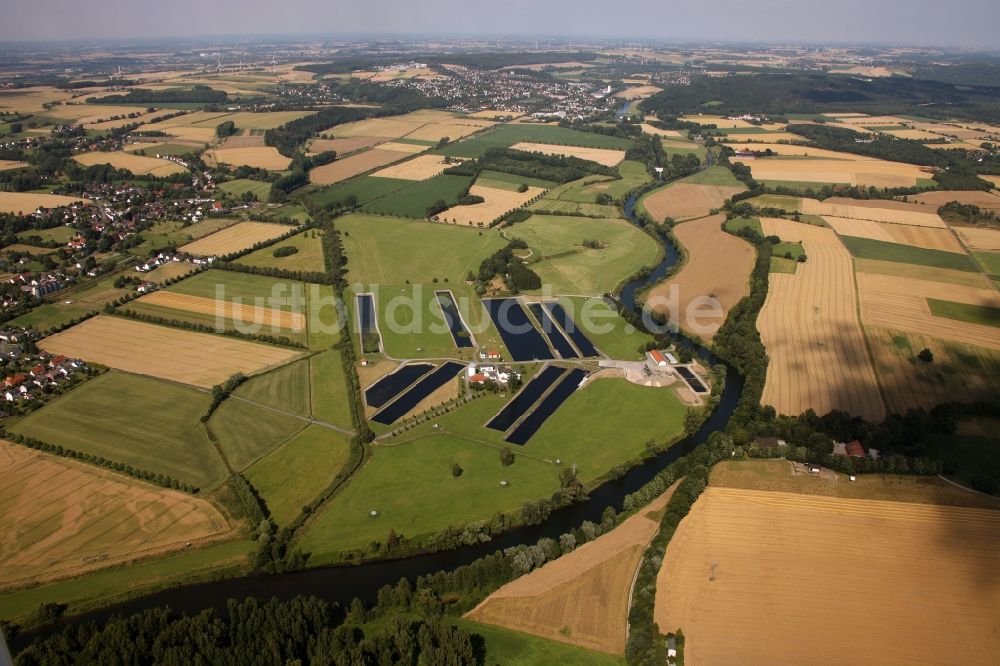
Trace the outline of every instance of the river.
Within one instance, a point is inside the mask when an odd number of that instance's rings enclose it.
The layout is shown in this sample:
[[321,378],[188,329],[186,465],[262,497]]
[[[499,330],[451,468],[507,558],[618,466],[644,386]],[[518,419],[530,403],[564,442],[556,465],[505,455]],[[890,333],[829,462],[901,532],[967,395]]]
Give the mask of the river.
[[[129,614],[153,607],[170,606],[174,611],[193,613],[209,607],[224,608],[228,599],[250,597],[287,599],[299,595],[314,595],[332,602],[348,603],[355,597],[373,603],[379,589],[404,577],[412,582],[419,576],[452,569],[499,550],[522,544],[533,544],[543,537],[555,538],[577,527],[586,519],[597,523],[608,506],[620,511],[625,496],[637,490],[673,461],[690,452],[713,432],[723,429],[734,411],[743,389],[743,377],[733,368],[704,348],[683,341],[699,356],[711,365],[721,363],[726,366],[726,383],[717,408],[697,432],[677,443],[661,455],[631,469],[622,477],[592,490],[587,501],[554,511],[543,524],[513,529],[487,543],[398,560],[380,561],[357,565],[326,566],[273,575],[255,574],[217,581],[174,587],[91,612],[62,619],[55,626],[39,632],[27,632],[13,641],[12,648],[19,651],[38,635],[46,634],[67,624],[88,621],[103,621],[113,614]],[[648,276],[623,285],[620,296],[626,307],[635,308],[635,294],[663,278],[678,259],[676,248],[663,236],[665,256]],[[636,198],[633,194],[624,205],[626,215],[634,224],[641,225],[634,212]]]

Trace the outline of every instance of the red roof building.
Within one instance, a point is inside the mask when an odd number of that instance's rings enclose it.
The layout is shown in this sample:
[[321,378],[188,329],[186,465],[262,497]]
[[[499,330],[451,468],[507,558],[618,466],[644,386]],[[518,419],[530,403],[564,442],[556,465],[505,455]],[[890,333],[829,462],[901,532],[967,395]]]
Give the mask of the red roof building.
[[667,363],[666,359],[660,351],[656,350],[651,350],[649,353],[654,362],[659,366],[665,366]]
[[486,375],[479,373],[481,374],[476,374],[469,377],[469,383],[484,383],[489,380]]
[[855,440],[846,444],[846,451],[848,456],[853,457],[858,457],[865,458],[866,454],[862,445],[858,440]]

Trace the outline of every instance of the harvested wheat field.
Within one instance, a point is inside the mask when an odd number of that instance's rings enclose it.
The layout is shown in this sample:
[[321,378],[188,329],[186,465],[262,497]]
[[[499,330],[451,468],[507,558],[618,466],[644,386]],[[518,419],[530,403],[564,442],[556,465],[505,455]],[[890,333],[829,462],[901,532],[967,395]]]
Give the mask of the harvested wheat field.
[[[771,143],[747,143],[745,146],[742,142],[752,141],[763,135],[740,135],[740,142],[733,141],[726,144],[736,149],[743,148],[755,151],[763,151],[770,150],[777,155],[784,156],[806,156],[816,158],[824,158],[851,161],[858,160],[858,156],[832,150],[818,148],[813,146]],[[741,161],[737,156],[733,161]]]
[[449,112],[427,109],[401,115],[378,118],[371,118],[335,126],[323,134],[331,134],[336,138],[361,136],[368,137],[379,137],[396,138],[404,136],[430,123],[447,122],[455,119],[455,115]]
[[[1000,392],[1000,350],[942,339],[920,334],[871,326],[867,326],[866,331],[889,411],[903,413],[912,408],[930,409],[937,405],[954,401],[956,395],[961,395],[964,402],[993,400]],[[926,363],[918,359],[917,354],[924,348],[932,350],[934,362]]]
[[723,139],[723,143],[738,149],[742,147],[754,150],[760,149],[755,144],[765,143],[772,144],[778,141],[792,143],[809,143],[808,139],[800,135],[784,131],[772,131],[764,133],[746,134],[747,135],[733,134],[729,135]]
[[209,502],[180,492],[167,490],[70,459],[43,454],[5,441],[0,441],[0,471],[5,481],[0,493],[0,515],[4,516],[0,531],[0,588],[72,576],[139,558],[153,556],[184,548],[188,544],[227,537],[232,530],[223,515]]
[[380,145],[381,150],[387,150],[414,155],[429,150],[432,146],[420,144],[395,141],[390,141]]
[[944,228],[935,228],[876,222],[874,221],[824,215],[823,219],[840,235],[857,237],[964,254],[965,250],[951,230]]
[[347,137],[338,139],[314,139],[309,146],[309,152],[315,154],[327,151],[334,151],[339,155],[347,154],[379,144],[386,140],[378,137]]
[[877,160],[850,160],[811,159],[805,158],[793,160],[756,160],[749,164],[753,177],[757,180],[769,180],[843,184],[869,186],[883,188],[916,186],[918,180],[929,179],[931,174],[925,172],[919,167],[907,164]]
[[0,171],[21,168],[28,166],[28,164],[20,161],[4,160],[0,160]]
[[[392,178],[415,181],[419,181],[427,179],[442,173],[449,165],[445,157],[438,155],[420,155],[372,173],[372,177]],[[426,148],[421,146],[415,146],[422,150]]]
[[709,214],[712,209],[718,208],[727,200],[736,194],[744,191],[745,187],[706,185],[680,182],[654,192],[642,198],[641,203],[657,223],[668,217],[679,220],[701,217]]
[[304,314],[254,306],[244,303],[238,303],[167,291],[155,291],[140,298],[137,302],[199,314],[212,315],[225,325],[230,321],[258,324],[274,328],[301,331],[305,329],[306,319]]
[[511,150],[519,150],[529,152],[536,152],[548,155],[558,155],[574,157],[596,162],[605,166],[612,167],[617,165],[625,159],[625,152],[619,150],[566,146],[525,142],[520,142],[511,146]]
[[822,202],[807,198],[801,199],[801,209],[804,213],[869,220],[894,224],[938,228],[946,228],[946,225],[937,213],[937,207],[891,200],[878,200],[864,201],[836,197],[832,197]]
[[801,242],[809,259],[792,274],[771,273],[769,290],[757,323],[770,360],[761,401],[783,414],[797,415],[810,408],[822,415],[836,408],[878,422],[884,415],[884,409],[858,317],[851,256],[832,230],[776,218],[760,218],[765,235],[776,235],[786,242]]
[[75,161],[85,166],[91,166],[99,164],[109,164],[114,167],[127,170],[136,175],[148,175],[160,177],[186,172],[188,170],[172,161],[138,155],[126,152],[117,151],[115,152],[92,152],[84,153],[73,156]]
[[689,115],[681,116],[679,120],[696,123],[703,126],[713,124],[719,129],[740,129],[753,128],[753,125],[744,120],[734,119],[727,119],[721,116],[715,115]]
[[887,130],[880,132],[897,138],[921,141],[932,141],[940,139],[941,136],[933,133],[918,129],[906,129],[902,130]]
[[676,130],[668,130],[655,127],[647,123],[642,123],[640,127],[644,133],[656,136],[678,138],[681,136],[680,132]]
[[610,532],[589,543],[500,588],[467,614],[468,618],[591,649],[618,654],[624,653],[627,627],[628,602],[634,577],[644,550],[659,528],[659,517],[675,488],[676,483],[665,493]]
[[932,206],[934,210],[947,203],[954,201],[964,204],[975,205],[983,209],[1000,212],[1000,194],[995,192],[975,191],[933,191],[907,197],[907,201],[923,203]]
[[[717,215],[676,225],[673,232],[687,253],[687,261],[677,274],[653,287],[650,291],[646,301],[653,309],[677,322],[682,328],[710,341],[728,316],[729,310],[742,298],[749,293],[749,277],[755,263],[755,251],[749,243],[721,230],[725,215]],[[706,297],[716,300],[721,307],[721,312],[716,316],[700,315],[689,322],[687,313],[698,313],[692,306]],[[670,294],[673,288],[677,290],[676,312],[672,312]]]
[[231,148],[227,147],[210,150],[205,153],[204,158],[208,161],[235,166],[246,166],[274,171],[279,171],[287,169],[291,163],[291,159],[280,154],[276,148],[268,146],[259,146],[255,147],[237,147]]
[[314,184],[325,185],[333,184],[407,157],[407,153],[374,148],[330,163],[313,169],[309,173],[310,182]]
[[128,125],[145,123],[148,120],[161,114],[160,110],[146,113],[141,113],[133,118],[125,117],[114,120],[106,120],[98,122],[92,122],[84,125],[84,129],[89,130],[109,130],[124,127]]
[[90,204],[89,200],[77,197],[49,194],[13,192],[6,192],[0,191],[0,212],[6,212],[20,214],[34,213],[38,208],[53,208],[67,206],[77,203]]
[[660,92],[664,89],[653,85],[640,85],[638,86],[630,87],[616,94],[616,96],[629,101],[639,99],[644,99]]
[[993,175],[981,174],[978,176],[982,179],[987,181],[991,183],[996,187],[1000,187],[1000,175]]
[[867,325],[877,326],[930,336],[1000,350],[1000,329],[987,325],[934,316],[927,302],[928,298],[988,307],[1000,308],[1000,293],[993,289],[969,287],[918,279],[858,272],[856,277],[860,296],[862,321]]
[[480,224],[487,225],[508,211],[518,208],[545,192],[543,188],[529,187],[526,192],[520,193],[516,191],[497,188],[474,185],[469,189],[469,194],[483,197],[486,201],[477,204],[456,206],[447,210],[438,216],[441,221],[455,224],[475,226]]
[[[1000,650],[1000,634],[997,630],[998,592],[995,573],[1000,564],[1000,512],[976,508],[832,497],[709,486],[671,539],[658,580],[654,618],[663,632],[684,628],[686,664],[774,664],[843,663],[880,665],[960,661],[964,664],[992,664]],[[714,581],[710,579],[713,561],[718,563]]]
[[1000,250],[1000,230],[972,227],[956,227],[954,229],[966,247],[975,250],[980,250],[993,251]]
[[226,138],[219,146],[220,149],[247,148],[257,148],[265,146],[264,136],[259,134],[257,135],[246,133],[245,134],[233,135]]
[[856,258],[854,262],[856,273],[868,273],[918,279],[942,283],[953,284],[977,288],[988,288],[990,284],[989,280],[984,274],[958,270],[940,268],[890,261]]
[[180,251],[203,256],[225,255],[231,253],[240,251],[263,241],[278,237],[294,229],[294,227],[282,224],[244,221],[225,228],[180,247]]
[[460,139],[487,128],[492,127],[495,123],[489,121],[463,118],[448,122],[442,122],[427,124],[407,134],[406,138],[415,140],[428,141],[438,141],[446,137],[452,140]]
[[296,351],[226,337],[159,326],[118,317],[96,316],[39,342],[39,346],[49,352],[83,359],[127,372],[146,375],[206,388],[221,383],[237,372],[249,375],[284,363],[298,356]]

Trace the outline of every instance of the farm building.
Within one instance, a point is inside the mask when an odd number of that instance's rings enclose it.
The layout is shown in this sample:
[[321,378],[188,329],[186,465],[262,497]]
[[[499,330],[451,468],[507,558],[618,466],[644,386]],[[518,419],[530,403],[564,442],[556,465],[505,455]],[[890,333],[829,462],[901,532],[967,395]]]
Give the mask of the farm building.
[[667,367],[667,360],[662,353],[657,350],[652,350],[648,353],[653,362],[659,367]]
[[787,442],[784,440],[772,437],[759,437],[754,440],[754,446],[763,452],[772,452],[787,446]]
[[856,457],[865,458],[866,454],[862,445],[858,440],[855,440],[846,444],[846,452],[849,457]]

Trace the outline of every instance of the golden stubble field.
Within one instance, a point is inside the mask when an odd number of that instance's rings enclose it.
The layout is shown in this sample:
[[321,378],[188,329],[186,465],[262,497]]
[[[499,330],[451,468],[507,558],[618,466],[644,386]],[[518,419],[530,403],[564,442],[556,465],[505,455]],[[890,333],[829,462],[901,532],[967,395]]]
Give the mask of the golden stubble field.
[[[1000,565],[1000,512],[986,509],[833,497],[709,486],[671,539],[658,581],[654,617],[662,631],[685,631],[687,664],[774,664],[843,663],[872,665],[960,662],[964,664],[993,664],[1000,648],[997,614],[1000,597],[995,573]],[[713,561],[718,563],[715,580],[709,580]]]
[[78,575],[87,571],[183,548],[188,544],[227,537],[232,529],[221,513],[209,502],[180,492],[167,490],[70,459],[46,455],[0,440],[0,472],[4,480],[0,493],[0,515],[4,516],[0,529],[0,587]]
[[680,182],[654,192],[642,198],[642,204],[655,221],[661,222],[667,217],[679,220],[695,218],[707,215],[734,195],[744,191],[744,187],[696,184]]
[[313,169],[309,173],[310,182],[319,185],[327,185],[337,183],[352,177],[405,158],[409,154],[403,152],[373,148]]
[[824,214],[823,218],[839,235],[857,237],[918,247],[965,254],[965,249],[950,229],[877,222],[859,219],[838,217]]
[[[652,305],[655,311],[670,317],[670,308],[665,303],[673,286],[679,289],[678,312],[673,313],[682,329],[690,331],[710,341],[728,315],[729,310],[742,298],[749,293],[749,277],[755,262],[755,251],[749,243],[723,231],[721,226],[726,216],[721,214],[679,224],[672,230],[687,253],[687,261],[676,275],[654,286],[649,292],[647,303],[665,302],[661,305]],[[698,323],[709,328],[711,333],[693,330],[684,316],[693,300],[708,296],[715,299],[723,307],[719,318],[699,317]]]
[[967,248],[975,250],[995,251],[1000,250],[1000,230],[974,227],[956,227],[953,228]]
[[776,159],[772,158],[747,161],[746,165],[750,167],[753,177],[757,180],[767,180],[845,184],[880,187],[914,187],[918,179],[929,179],[931,174],[914,165],[871,159]]
[[660,515],[677,485],[673,485],[665,493],[610,532],[500,588],[467,614],[468,618],[591,649],[618,654],[623,653],[627,634],[628,602],[632,583],[644,550],[659,528]]
[[567,156],[593,161],[605,166],[612,167],[617,165],[625,159],[625,151],[595,148],[556,145],[527,142],[520,142],[509,147],[513,150],[541,153],[546,155]]
[[473,185],[468,192],[472,195],[482,196],[485,200],[483,203],[452,207],[438,216],[441,221],[454,224],[474,226],[481,224],[487,225],[494,220],[509,211],[522,206],[537,196],[541,195],[546,190],[536,187],[529,187],[526,192],[520,193],[516,191],[477,185]]
[[85,166],[91,166],[99,164],[109,164],[113,167],[127,170],[136,175],[148,175],[160,177],[186,172],[188,170],[173,161],[132,154],[128,152],[117,151],[115,152],[92,152],[84,153],[73,156],[75,161]]
[[49,194],[13,192],[0,192],[0,212],[6,212],[18,214],[34,213],[39,207],[50,208],[67,206],[77,203],[90,203],[89,200],[77,197]]
[[291,163],[291,159],[280,154],[277,149],[273,147],[260,145],[261,146],[233,147],[226,147],[209,150],[203,156],[208,161],[235,166],[246,166],[274,171],[281,171],[287,169]]
[[224,228],[216,232],[198,239],[179,248],[180,251],[203,256],[224,255],[242,250],[251,247],[257,243],[275,238],[291,231],[293,227],[281,224],[245,221]]
[[765,235],[776,235],[785,241],[802,243],[808,258],[793,274],[771,273],[768,293],[757,323],[770,360],[761,403],[774,406],[779,413],[797,415],[810,408],[822,415],[836,408],[876,422],[884,417],[885,411],[858,317],[858,305],[851,256],[832,230],[775,218],[760,218]]
[[[427,179],[442,173],[450,164],[446,162],[444,157],[437,155],[419,155],[403,162],[384,168],[372,173],[372,177],[392,178],[415,181],[419,181]],[[424,146],[414,146],[419,150],[426,150]]]
[[155,291],[140,298],[137,302],[194,313],[214,316],[226,320],[259,324],[272,328],[285,329],[298,332],[305,329],[306,317],[301,313],[254,306],[244,303],[239,304],[215,299],[168,291]]
[[149,324],[119,317],[96,316],[39,342],[39,347],[53,354],[60,354],[93,362],[127,372],[151,376],[205,388],[220,384],[236,372],[249,375],[283,364],[297,357],[299,353],[292,350],[230,338]]

